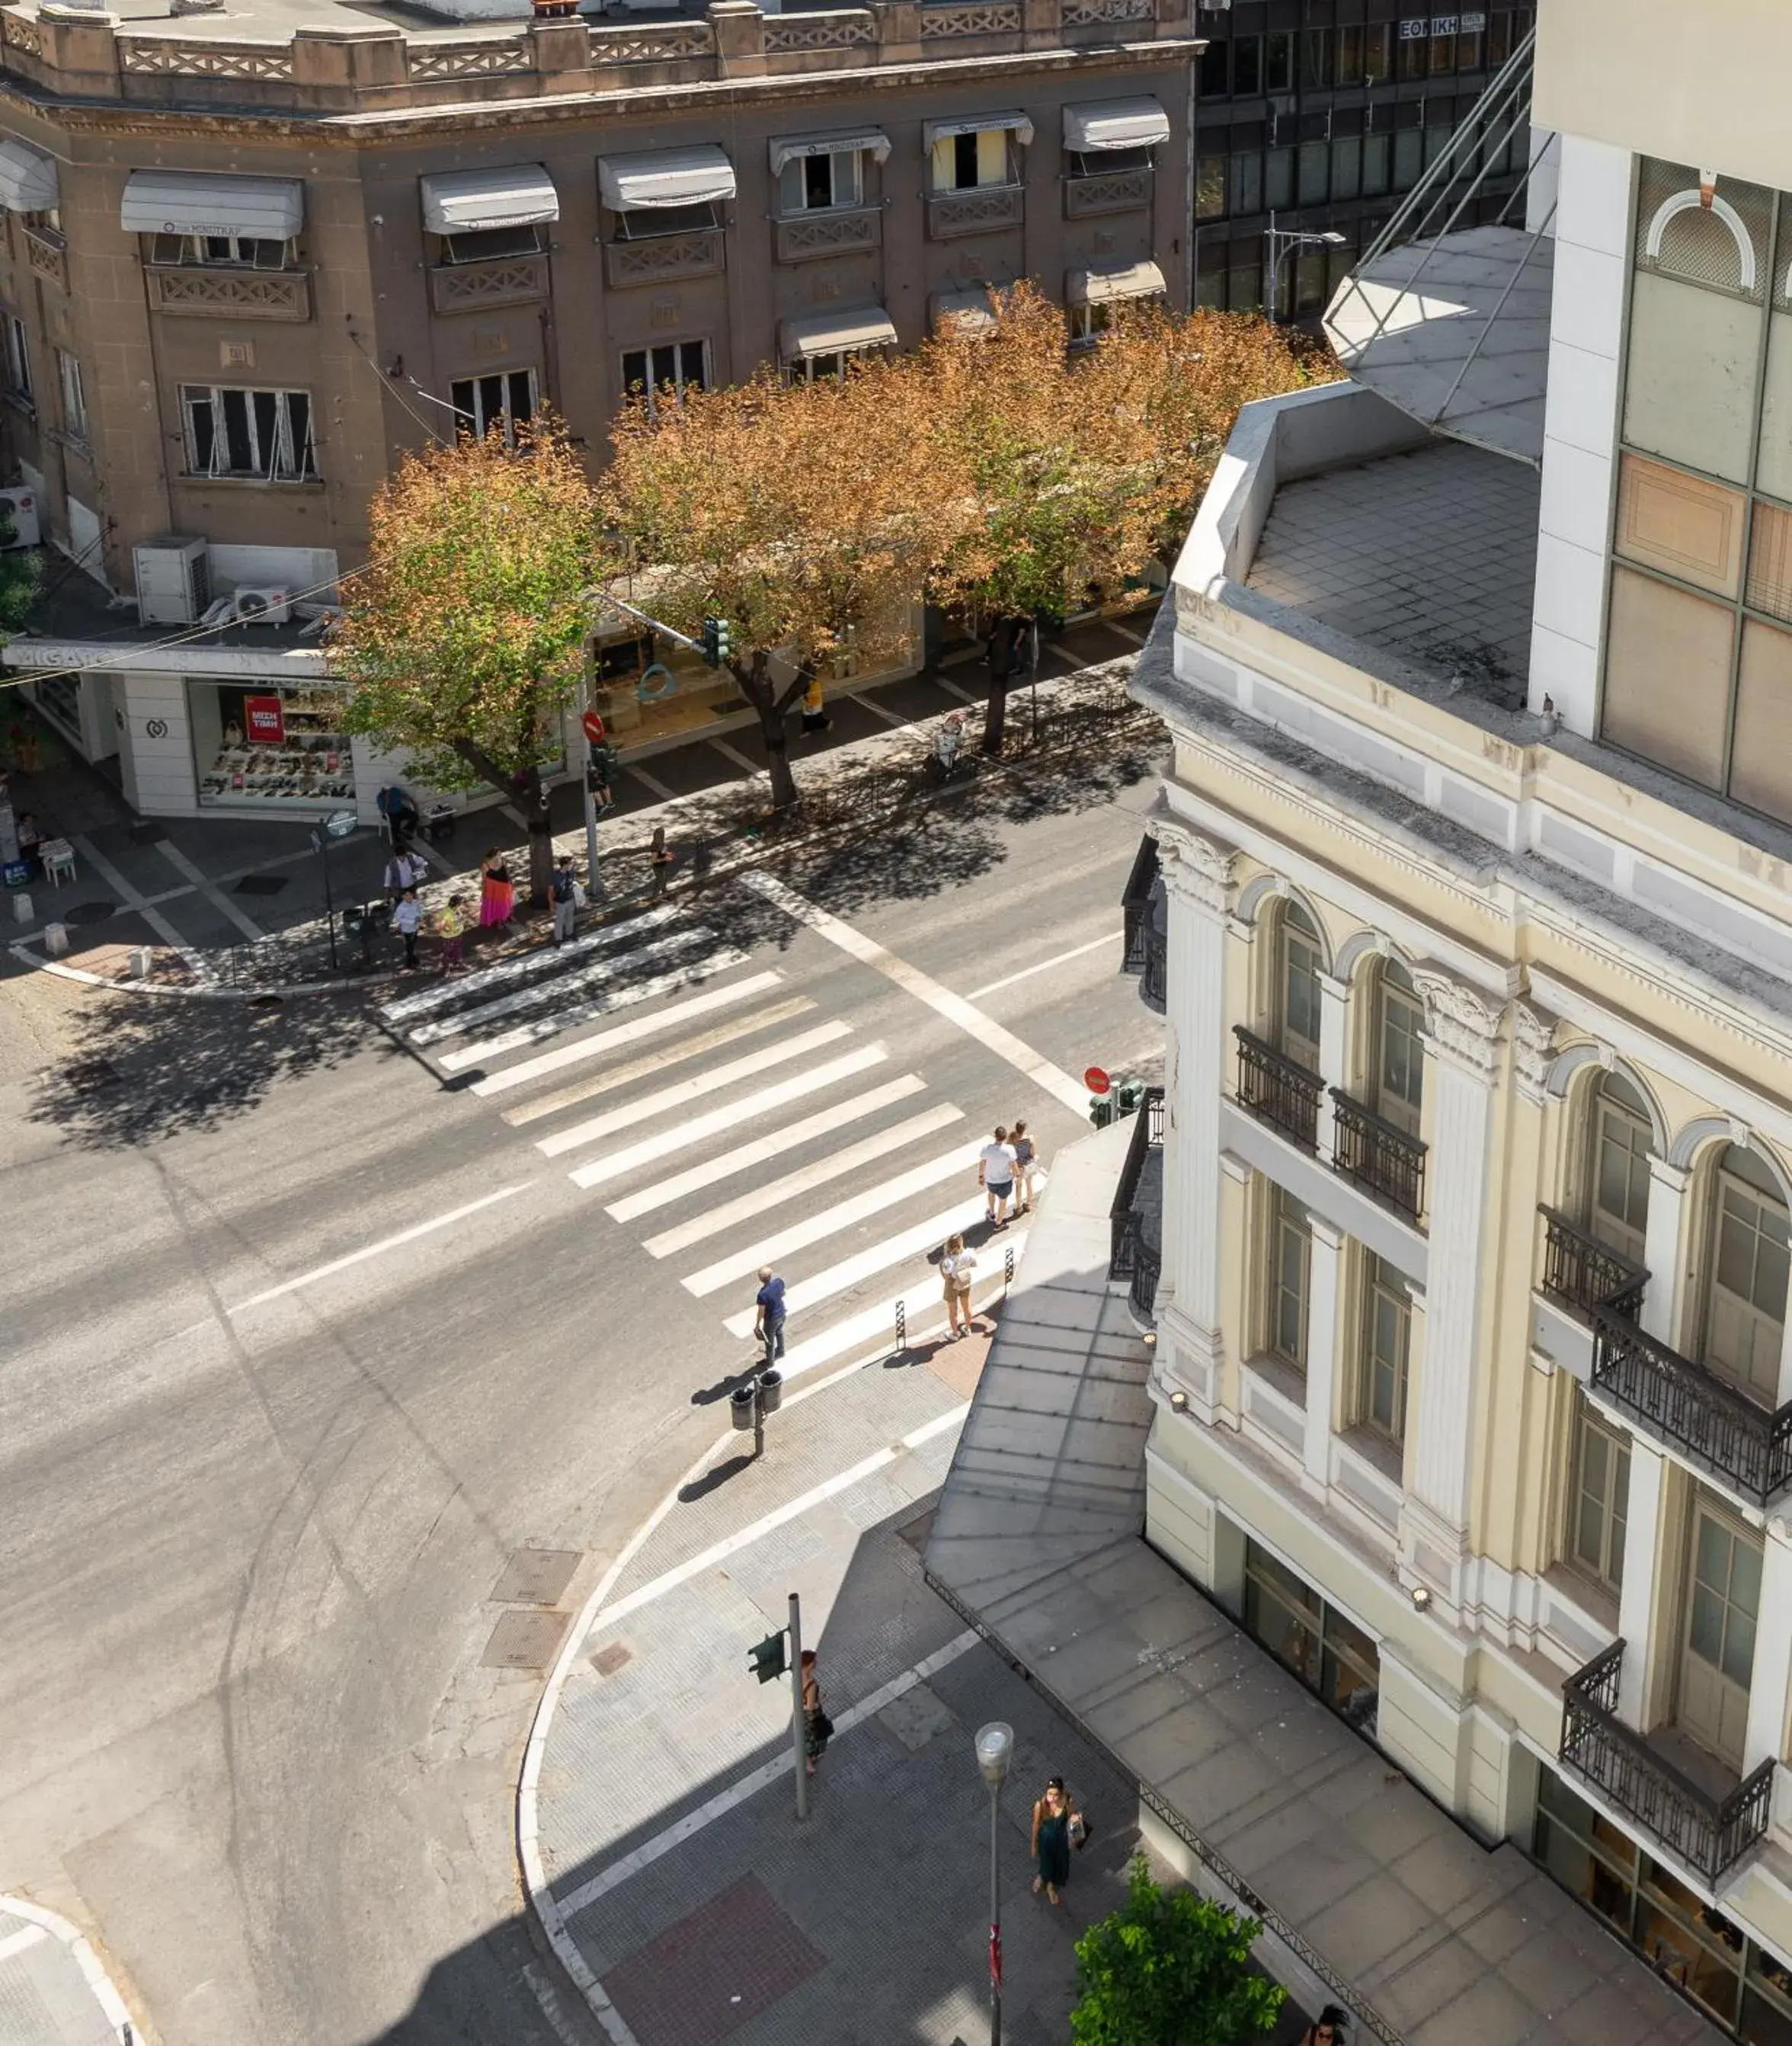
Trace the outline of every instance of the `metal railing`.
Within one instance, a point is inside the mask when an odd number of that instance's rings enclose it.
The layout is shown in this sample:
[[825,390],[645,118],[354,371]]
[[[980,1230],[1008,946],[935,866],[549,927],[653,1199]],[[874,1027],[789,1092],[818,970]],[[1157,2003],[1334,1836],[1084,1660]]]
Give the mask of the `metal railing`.
[[1775,1411],[1762,1407],[1705,1367],[1682,1356],[1606,1304],[1588,1310],[1594,1330],[1592,1386],[1624,1415],[1669,1448],[1678,1450],[1763,1508],[1792,1482],[1792,1401]]
[[1616,1702],[1625,1643],[1621,1638],[1564,1682],[1560,1759],[1578,1775],[1597,1789],[1678,1859],[1713,1884],[1763,1836],[1767,1824],[1775,1762],[1770,1758],[1721,1797],[1714,1797],[1679,1770],[1640,1733],[1617,1719]]
[[1339,1174],[1416,1221],[1422,1213],[1427,1147],[1335,1087],[1330,1091],[1334,1106],[1334,1166]]
[[1639,1313],[1649,1274],[1644,1268],[1609,1249],[1586,1229],[1558,1210],[1545,1206],[1540,1210],[1545,1223],[1545,1254],[1542,1289],[1546,1295],[1584,1314],[1601,1305],[1625,1319],[1634,1320]]
[[1308,1151],[1316,1150],[1319,1112],[1324,1085],[1320,1075],[1308,1070],[1240,1025],[1233,1028],[1238,1049],[1237,1095],[1240,1106]]
[[[1147,1089],[1134,1121],[1134,1128],[1111,1208],[1110,1280],[1128,1279],[1131,1305],[1143,1319],[1151,1316],[1161,1266],[1161,1209],[1154,1214],[1139,1208],[1138,1195],[1150,1152],[1162,1148],[1165,1119],[1164,1089],[1157,1086]],[[1159,1237],[1154,1242],[1146,1228],[1147,1222],[1156,1222]]]
[[1123,973],[1138,974],[1145,964],[1146,940],[1152,925],[1154,898],[1159,879],[1160,863],[1158,841],[1148,836],[1140,841],[1121,899],[1123,923]]

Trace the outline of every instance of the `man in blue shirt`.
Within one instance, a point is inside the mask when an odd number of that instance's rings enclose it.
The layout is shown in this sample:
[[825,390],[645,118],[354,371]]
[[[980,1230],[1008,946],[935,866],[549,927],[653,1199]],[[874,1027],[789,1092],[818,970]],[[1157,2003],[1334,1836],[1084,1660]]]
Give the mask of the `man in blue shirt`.
[[764,1367],[769,1369],[784,1353],[784,1327],[785,1318],[785,1282],[768,1265],[759,1269],[760,1287],[756,1295],[755,1337],[764,1343]]

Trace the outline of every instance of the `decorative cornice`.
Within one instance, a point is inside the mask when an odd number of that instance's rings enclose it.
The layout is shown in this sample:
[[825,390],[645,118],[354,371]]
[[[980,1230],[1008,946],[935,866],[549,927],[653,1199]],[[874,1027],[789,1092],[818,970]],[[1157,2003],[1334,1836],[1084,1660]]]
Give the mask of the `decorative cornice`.
[[1159,847],[1160,868],[1166,888],[1203,913],[1216,917],[1226,916],[1230,908],[1238,853],[1220,846],[1177,823],[1160,816],[1150,821],[1148,828]]
[[1548,1079],[1554,1057],[1552,1047],[1556,1029],[1555,1020],[1544,1016],[1521,1001],[1513,1006],[1513,1053],[1514,1072],[1520,1095],[1535,1106],[1542,1106],[1547,1098]]
[[1479,1078],[1490,1081],[1497,1068],[1503,1008],[1491,1006],[1467,985],[1436,969],[1415,968],[1412,977],[1424,1002],[1428,1034],[1439,1049]]

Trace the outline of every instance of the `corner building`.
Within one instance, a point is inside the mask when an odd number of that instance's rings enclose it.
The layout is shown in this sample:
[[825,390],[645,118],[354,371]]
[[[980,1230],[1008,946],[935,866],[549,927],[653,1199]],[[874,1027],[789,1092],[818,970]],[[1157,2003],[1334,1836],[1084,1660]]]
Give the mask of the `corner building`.
[[1135,882],[1139,958],[1169,1029],[1147,1538],[1478,1837],[1515,1842],[1728,2034],[1764,2046],[1792,2041],[1792,147],[1775,83],[1792,69],[1792,15],[1758,0],[1715,0],[1693,20],[1659,0],[1543,0],[1536,37],[1531,168],[1523,196],[1489,217],[1472,133],[1414,196],[1410,243],[1373,257],[1336,291],[1327,318],[1350,380],[1247,408],[1176,571],[1173,674],[1142,685],[1176,743]]

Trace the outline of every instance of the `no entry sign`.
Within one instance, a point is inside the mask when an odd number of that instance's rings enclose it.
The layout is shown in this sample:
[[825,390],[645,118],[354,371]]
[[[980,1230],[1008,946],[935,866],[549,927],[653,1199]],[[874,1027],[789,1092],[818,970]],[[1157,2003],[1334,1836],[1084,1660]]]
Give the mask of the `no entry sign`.
[[1093,1094],[1104,1095],[1109,1090],[1111,1083],[1108,1073],[1100,1067],[1093,1065],[1085,1071],[1084,1083]]
[[606,736],[606,730],[603,716],[594,710],[588,710],[582,714],[581,723],[584,734],[588,741],[595,745],[603,743]]

